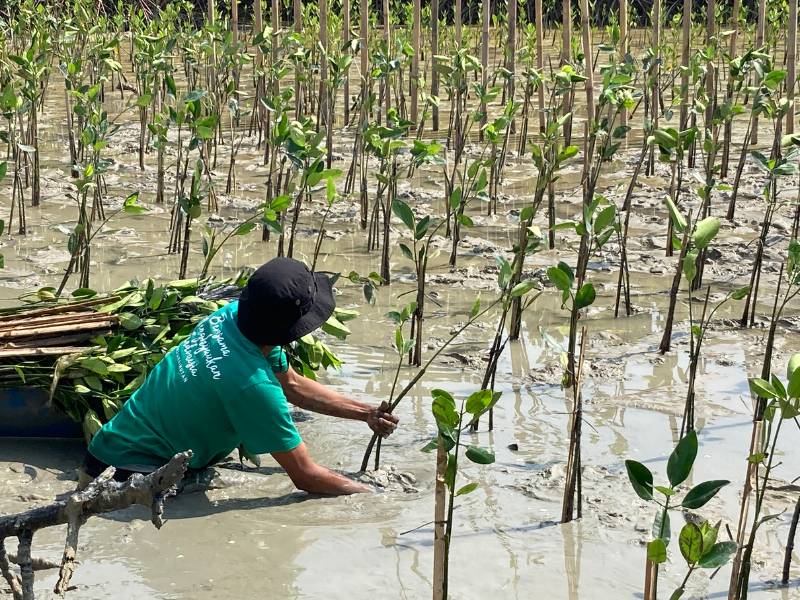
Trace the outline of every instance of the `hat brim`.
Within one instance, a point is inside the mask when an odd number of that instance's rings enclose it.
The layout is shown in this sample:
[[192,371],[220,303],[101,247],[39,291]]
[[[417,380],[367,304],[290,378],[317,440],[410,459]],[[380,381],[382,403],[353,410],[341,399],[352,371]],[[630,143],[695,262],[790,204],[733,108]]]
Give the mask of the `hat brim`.
[[313,273],[317,286],[317,292],[311,309],[290,327],[281,334],[282,339],[274,341],[274,345],[285,345],[297,340],[319,329],[331,316],[335,308],[335,301],[332,282],[324,273]]

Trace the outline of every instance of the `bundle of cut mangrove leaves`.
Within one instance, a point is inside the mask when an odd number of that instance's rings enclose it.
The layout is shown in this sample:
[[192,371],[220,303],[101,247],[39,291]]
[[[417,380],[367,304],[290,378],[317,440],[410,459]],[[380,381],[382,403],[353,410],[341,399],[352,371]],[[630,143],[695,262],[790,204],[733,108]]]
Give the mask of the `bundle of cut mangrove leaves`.
[[[70,299],[57,298],[50,287],[22,298],[22,305],[0,310],[0,388],[40,387],[49,390],[51,401],[74,420],[82,424],[87,441],[107,419],[112,418],[130,396],[143,382],[149,370],[175,346],[189,336],[197,323],[226,303],[238,297],[251,272],[245,271],[230,280],[197,279],[178,280],[159,286],[152,280],[132,281],[109,294],[102,295],[90,289],[77,289]],[[341,363],[324,342],[310,334],[287,348],[294,368],[310,378],[321,368],[338,367]],[[358,315],[353,310],[338,310],[322,330],[341,339],[350,334],[344,322]]]

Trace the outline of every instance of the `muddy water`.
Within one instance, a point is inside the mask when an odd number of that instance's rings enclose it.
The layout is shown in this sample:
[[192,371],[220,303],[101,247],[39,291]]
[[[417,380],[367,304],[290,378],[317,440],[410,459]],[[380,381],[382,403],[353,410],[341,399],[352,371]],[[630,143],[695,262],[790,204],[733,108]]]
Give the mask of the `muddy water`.
[[[676,439],[686,390],[687,328],[682,319],[676,326],[674,351],[662,357],[657,352],[675,259],[664,259],[665,219],[661,199],[668,174],[662,167],[635,195],[631,245],[634,316],[614,320],[612,308],[617,265],[614,251],[591,265],[600,295],[585,319],[590,335],[585,387],[584,472],[584,519],[568,526],[558,525],[571,402],[560,386],[559,351],[545,341],[542,331],[563,345],[568,323],[554,292],[548,290],[526,314],[522,341],[509,347],[500,364],[496,381],[504,396],[496,410],[494,431],[483,429],[469,440],[494,448],[498,462],[485,468],[465,463],[459,482],[478,481],[478,491],[458,500],[451,572],[453,598],[636,598],[642,589],[645,543],[654,512],[634,495],[625,478],[623,460],[633,457],[649,465],[664,483],[666,458]],[[300,495],[268,456],[258,470],[221,469],[224,488],[177,498],[168,505],[168,524],[159,532],[148,523],[146,512],[135,508],[91,521],[83,530],[73,598],[422,598],[430,595],[434,458],[418,451],[434,433],[428,390],[440,386],[460,397],[478,388],[494,323],[491,317],[458,340],[398,410],[403,426],[384,446],[383,458],[392,471],[375,475],[388,485],[373,495],[328,499]],[[750,434],[750,402],[745,378],[761,369],[765,329],[737,330],[718,320],[705,345],[697,402],[701,448],[692,480],[729,479],[733,482],[700,513],[734,527]],[[498,217],[475,216],[477,227],[468,232],[455,274],[446,267],[449,241],[439,240],[442,252],[431,267],[432,293],[426,338],[432,348],[464,319],[475,296],[493,297],[496,277],[493,256],[508,249],[516,232],[514,212],[526,201],[535,175],[529,160],[512,159]],[[0,299],[6,302],[38,287],[57,284],[67,261],[65,232],[75,216],[66,166],[59,94],[50,94],[45,128],[43,208],[29,211],[29,234],[3,238],[6,267],[0,274]],[[362,311],[347,342],[332,342],[346,366],[323,377],[335,389],[374,403],[387,397],[393,375],[392,326],[384,314],[410,298],[400,295],[414,288],[408,264],[396,252],[393,263],[395,283],[380,292],[375,306],[365,305],[359,289],[341,283],[338,303]],[[179,259],[165,253],[169,213],[156,206],[147,217],[116,217],[96,240],[92,286],[107,290],[133,277],[176,278]],[[83,452],[78,443],[5,440],[0,442],[0,513],[18,512],[74,489],[73,471]],[[754,197],[763,181],[748,168],[737,225],[724,227],[717,246],[722,254],[709,265],[708,282],[721,292],[742,284],[747,277],[760,206]],[[297,413],[298,427],[317,461],[346,472],[356,471],[369,433],[364,425]],[[365,236],[355,227],[356,205],[343,202],[323,244],[322,270],[367,272],[378,269],[378,255],[365,252]],[[765,528],[758,541],[751,598],[800,598],[797,567],[789,590],[776,587],[789,518],[786,514]],[[154,195],[153,156],[143,174],[136,165],[136,128],[130,124],[121,130],[111,152],[117,164],[108,178],[110,204],[139,188],[146,204]],[[239,187],[231,197],[221,195],[223,219],[237,219],[260,199],[264,178],[255,150],[245,145],[240,157]],[[274,255],[274,241],[263,245],[254,235],[236,239],[220,253],[211,271],[227,277],[245,265],[255,266]],[[440,174],[429,169],[400,187],[400,193],[425,210],[440,206],[442,191]],[[768,251],[759,314],[763,316],[774,289],[780,250],[785,246],[789,209],[781,213],[774,246]],[[621,199],[637,149],[633,148],[608,168],[602,186],[610,198]],[[580,200],[578,166],[570,166],[559,185],[559,217],[573,216]],[[800,459],[798,429],[786,428],[778,479],[793,481]],[[799,342],[795,305],[777,341],[774,363],[779,373]],[[724,598],[729,570],[723,569],[711,582],[704,572],[694,576],[687,597]],[[533,273],[564,258],[574,262],[574,244],[562,239],[557,250],[534,255],[528,266]],[[39,533],[34,546],[38,555],[56,558],[63,547],[64,531],[58,528]],[[675,543],[660,587],[666,595],[685,575]],[[308,212],[299,234],[299,258],[307,258],[314,247],[315,221]],[[770,511],[789,507],[798,494],[797,487],[769,495]],[[39,575],[37,586],[45,598],[54,581],[53,575]],[[201,259],[198,243],[194,244],[190,272],[198,270]],[[782,192],[790,199],[798,183],[788,180]],[[224,188],[224,152],[216,175]],[[738,307],[721,310],[721,318],[736,317]],[[684,520],[676,512],[672,518],[675,532]],[[347,135],[338,150],[347,154]]]

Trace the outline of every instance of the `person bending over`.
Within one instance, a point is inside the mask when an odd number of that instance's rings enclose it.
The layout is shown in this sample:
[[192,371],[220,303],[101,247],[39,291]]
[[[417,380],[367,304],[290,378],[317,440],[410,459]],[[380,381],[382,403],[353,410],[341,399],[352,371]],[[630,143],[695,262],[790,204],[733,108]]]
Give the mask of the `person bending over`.
[[318,494],[347,494],[369,491],[368,487],[314,463],[294,425],[287,402],[318,413],[365,422],[376,435],[389,436],[397,426],[398,419],[385,411],[387,405],[373,406],[353,400],[297,373],[290,367],[283,347],[320,327],[332,315],[335,304],[331,281],[324,275],[311,273],[303,263],[289,258],[276,258],[261,266],[250,278],[239,300],[229,303],[201,321],[191,334],[157,364],[119,412],[95,434],[89,446],[83,468],[85,474],[94,479],[110,465],[116,467],[115,480],[125,480],[134,472],[149,473],[168,462],[176,453],[191,449],[190,470],[200,470],[217,463],[241,444],[251,454],[271,453],[299,489]]

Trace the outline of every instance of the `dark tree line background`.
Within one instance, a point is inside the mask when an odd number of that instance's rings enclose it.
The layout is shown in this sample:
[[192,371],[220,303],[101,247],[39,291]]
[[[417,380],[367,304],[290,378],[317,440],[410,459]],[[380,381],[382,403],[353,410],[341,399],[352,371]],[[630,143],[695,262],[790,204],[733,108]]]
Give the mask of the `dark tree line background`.
[[[600,27],[608,25],[618,14],[619,0],[595,0],[592,6],[592,21],[594,25]],[[652,0],[631,0],[629,4],[631,11],[630,25],[648,27],[651,23]],[[556,25],[562,21],[562,0],[543,0],[543,8],[546,24]],[[479,0],[463,0],[463,20],[465,24],[473,24],[478,22],[482,5]],[[662,12],[665,24],[682,12],[683,0],[665,0],[662,5]],[[535,17],[534,0],[525,0],[518,3],[518,14],[533,23]],[[253,0],[240,0],[239,5],[240,24],[251,23]],[[170,0],[128,0],[124,3],[136,2],[152,14]],[[699,23],[704,23],[706,18],[706,0],[694,0],[693,7],[694,19]],[[742,0],[742,14],[750,21],[754,21],[757,9],[757,0]],[[440,17],[452,23],[454,0],[440,0]],[[195,4],[196,19],[201,22],[207,7],[207,0],[197,0]],[[505,0],[492,0],[492,14],[504,14],[507,6]],[[117,4],[116,0],[98,0],[98,3],[103,3],[109,13],[115,12]],[[372,12],[380,18],[382,14],[382,0],[369,0],[373,3]],[[284,19],[291,19],[291,3],[284,0]],[[580,18],[577,2],[573,2],[573,21],[577,26]],[[412,0],[390,0],[394,10]],[[0,0],[0,9],[4,12],[16,3]],[[341,0],[333,0],[328,3],[338,14]],[[217,5],[221,14],[229,2],[218,0]],[[726,4],[723,8],[728,18],[731,8],[730,4]],[[357,15],[356,7],[359,0],[351,0],[354,8],[352,14]],[[423,7],[430,5],[430,0],[422,0]],[[267,9],[271,1],[263,0],[263,4]]]

